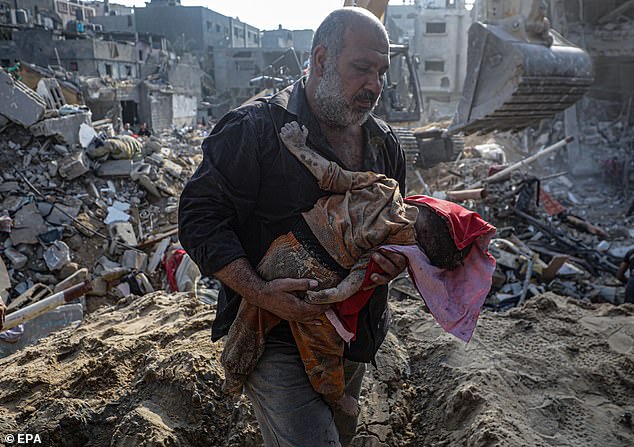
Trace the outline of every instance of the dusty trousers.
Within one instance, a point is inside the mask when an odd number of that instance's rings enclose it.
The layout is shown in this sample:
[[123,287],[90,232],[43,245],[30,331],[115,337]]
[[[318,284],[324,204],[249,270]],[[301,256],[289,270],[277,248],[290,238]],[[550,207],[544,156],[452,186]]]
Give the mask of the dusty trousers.
[[[307,447],[311,446],[346,447],[356,434],[357,418],[333,411],[320,394],[315,391],[309,380],[297,347],[291,337],[288,341],[275,337],[267,337],[265,350],[255,369],[249,376],[244,384],[244,391],[252,403],[262,434],[265,447]],[[358,399],[366,364],[345,360],[344,369],[347,393]]]

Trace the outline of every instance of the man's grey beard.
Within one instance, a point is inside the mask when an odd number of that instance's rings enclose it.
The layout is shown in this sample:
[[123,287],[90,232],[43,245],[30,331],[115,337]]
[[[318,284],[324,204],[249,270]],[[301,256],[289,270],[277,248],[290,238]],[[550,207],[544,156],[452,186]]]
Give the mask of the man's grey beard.
[[352,106],[346,100],[344,96],[341,77],[337,71],[334,63],[326,62],[325,66],[324,73],[316,89],[314,99],[316,108],[315,113],[320,120],[325,122],[334,127],[344,128],[354,125],[361,125],[366,121],[370,114],[371,110],[367,111],[355,111]]

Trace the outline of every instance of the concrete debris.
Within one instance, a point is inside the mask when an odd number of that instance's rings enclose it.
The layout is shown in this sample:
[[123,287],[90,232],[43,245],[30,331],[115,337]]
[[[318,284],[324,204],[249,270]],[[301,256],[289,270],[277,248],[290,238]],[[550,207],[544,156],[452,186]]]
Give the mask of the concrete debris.
[[0,70],[0,115],[2,115],[10,121],[14,122],[26,127],[33,125],[43,117],[46,108],[46,104],[42,98],[21,82],[2,70]]
[[[90,299],[60,307],[12,329],[0,337],[0,356],[13,352],[70,323],[80,321],[91,299],[119,299],[127,294],[141,295],[166,287],[163,256],[176,235],[177,197],[200,159],[199,143],[206,130],[157,133],[148,138],[115,133],[112,120],[105,119],[92,123],[90,109],[65,102],[66,90],[63,99],[55,82],[40,79],[37,93],[0,70],[0,158],[0,298],[7,302],[11,313],[76,285],[90,281]],[[200,277],[192,266],[180,270],[179,277],[183,287],[191,291]]]
[[[615,275],[624,255],[634,247],[634,218],[626,212],[630,203],[628,189],[634,182],[634,160],[627,152],[634,141],[634,134],[623,121],[601,122],[577,138],[584,151],[598,150],[592,157],[594,175],[575,176],[561,142],[567,141],[561,122],[556,121],[548,131],[533,136],[532,129],[516,134],[465,137],[465,147],[456,161],[440,163],[429,169],[415,169],[415,175],[409,175],[409,194],[425,193],[457,202],[477,211],[487,220],[496,225],[498,232],[489,249],[497,261],[492,290],[485,304],[497,310],[520,305],[526,300],[548,291],[584,300],[619,304],[625,301],[625,289]],[[601,111],[600,104],[596,104],[590,121]],[[612,149],[610,156],[605,154],[606,146]],[[527,141],[535,141],[532,151]]]
[[91,112],[83,112],[65,115],[54,118],[49,118],[39,122],[31,126],[31,130],[34,136],[38,137],[43,136],[48,137],[53,136],[58,138],[62,141],[69,145],[76,145],[80,143],[79,136],[80,129],[82,125],[91,125]]

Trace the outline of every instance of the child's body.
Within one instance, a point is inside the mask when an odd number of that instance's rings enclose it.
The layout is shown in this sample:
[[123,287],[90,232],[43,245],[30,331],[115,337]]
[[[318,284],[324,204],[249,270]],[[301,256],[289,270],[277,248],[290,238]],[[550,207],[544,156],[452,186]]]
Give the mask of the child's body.
[[[256,269],[265,280],[288,277],[317,279],[319,285],[315,290],[306,292],[305,301],[312,303],[339,303],[356,294],[363,284],[371,253],[381,245],[416,246],[425,253],[436,267],[450,270],[458,266],[468,253],[471,246],[457,248],[447,222],[429,207],[423,204],[409,205],[402,200],[397,181],[372,172],[350,172],[323,158],[306,146],[307,131],[294,122],[284,125],[280,134],[282,140],[295,157],[307,167],[316,178],[321,189],[334,193],[318,200],[314,207],[302,215],[303,219],[290,233],[276,238]],[[288,322],[312,386],[329,404],[337,406],[347,413],[354,414],[359,410],[356,400],[344,393],[343,359],[344,341],[333,324],[333,313],[321,316],[321,325]],[[226,378],[225,387],[227,391],[239,392],[245,379],[255,367],[264,349],[267,333],[281,321],[278,317],[243,300],[235,320],[228,335],[222,357]]]

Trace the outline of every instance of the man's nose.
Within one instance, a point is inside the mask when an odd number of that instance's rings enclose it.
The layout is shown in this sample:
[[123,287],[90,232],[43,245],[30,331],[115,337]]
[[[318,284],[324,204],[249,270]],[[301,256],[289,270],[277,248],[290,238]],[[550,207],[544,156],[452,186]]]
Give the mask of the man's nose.
[[380,94],[383,87],[383,81],[384,81],[383,77],[380,73],[376,73],[370,77],[366,83],[366,88],[367,88],[374,93],[377,98]]

